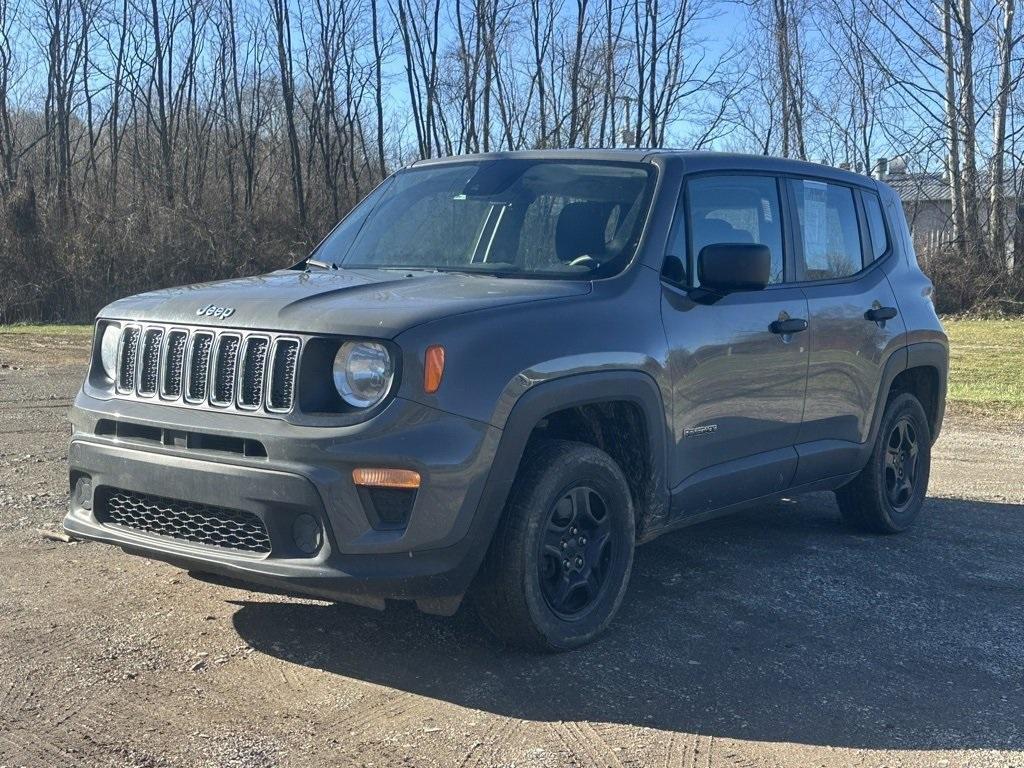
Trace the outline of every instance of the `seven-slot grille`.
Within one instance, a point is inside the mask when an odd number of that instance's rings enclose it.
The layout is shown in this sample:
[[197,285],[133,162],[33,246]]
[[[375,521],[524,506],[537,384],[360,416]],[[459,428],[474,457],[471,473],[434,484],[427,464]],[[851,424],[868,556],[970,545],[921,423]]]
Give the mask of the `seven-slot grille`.
[[247,334],[229,330],[169,328],[151,325],[127,325],[122,329],[118,350],[116,392],[123,396],[159,397],[166,401],[176,401],[191,405],[210,405],[222,408],[232,407],[250,411],[261,410],[282,413],[290,411],[293,407],[300,341],[291,337],[273,337],[259,333]]

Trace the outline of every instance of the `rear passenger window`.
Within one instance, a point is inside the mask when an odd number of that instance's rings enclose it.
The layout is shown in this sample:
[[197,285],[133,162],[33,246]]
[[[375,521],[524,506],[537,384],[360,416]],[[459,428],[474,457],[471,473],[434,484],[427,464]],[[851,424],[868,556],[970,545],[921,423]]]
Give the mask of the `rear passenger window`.
[[863,192],[862,195],[871,243],[871,260],[873,261],[881,257],[889,249],[888,240],[882,210],[878,196],[873,193]]
[[852,188],[811,180],[802,180],[794,184],[799,231],[802,242],[803,264],[803,280],[825,280],[846,277],[859,271],[862,266],[862,253],[858,220]]
[[735,175],[737,176],[701,177],[690,181],[687,188],[689,211],[689,227],[694,263],[702,248],[708,245],[725,243],[764,244],[771,252],[770,284],[783,281],[783,252],[778,185],[774,177]]

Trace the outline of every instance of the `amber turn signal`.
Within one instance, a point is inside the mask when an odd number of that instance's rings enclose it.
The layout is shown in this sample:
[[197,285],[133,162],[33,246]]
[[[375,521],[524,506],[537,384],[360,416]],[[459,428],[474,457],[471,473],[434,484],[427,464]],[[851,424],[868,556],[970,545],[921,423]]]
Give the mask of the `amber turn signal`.
[[425,354],[424,375],[424,391],[428,394],[432,394],[436,393],[440,385],[443,375],[445,364],[445,350],[443,346],[437,345],[433,345],[428,347]]
[[381,468],[357,468],[352,471],[353,482],[358,486],[380,487],[406,489],[419,489],[421,479],[419,473],[409,470]]

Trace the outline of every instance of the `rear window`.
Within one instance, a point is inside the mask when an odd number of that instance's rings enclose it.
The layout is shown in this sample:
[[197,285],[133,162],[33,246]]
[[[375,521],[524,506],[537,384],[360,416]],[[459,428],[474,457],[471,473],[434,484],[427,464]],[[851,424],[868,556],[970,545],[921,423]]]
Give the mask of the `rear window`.
[[794,183],[797,210],[798,230],[802,242],[803,270],[803,280],[825,280],[846,277],[854,274],[862,268],[862,255],[859,225],[853,192],[850,187],[806,179]]

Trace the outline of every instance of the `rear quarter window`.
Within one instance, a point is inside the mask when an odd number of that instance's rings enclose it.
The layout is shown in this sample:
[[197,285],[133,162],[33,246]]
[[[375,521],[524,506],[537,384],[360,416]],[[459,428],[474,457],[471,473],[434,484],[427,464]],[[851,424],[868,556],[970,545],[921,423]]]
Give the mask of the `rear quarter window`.
[[876,194],[869,192],[863,192],[862,196],[871,244],[869,253],[871,262],[880,258],[889,250],[889,243],[886,225],[879,198]]

